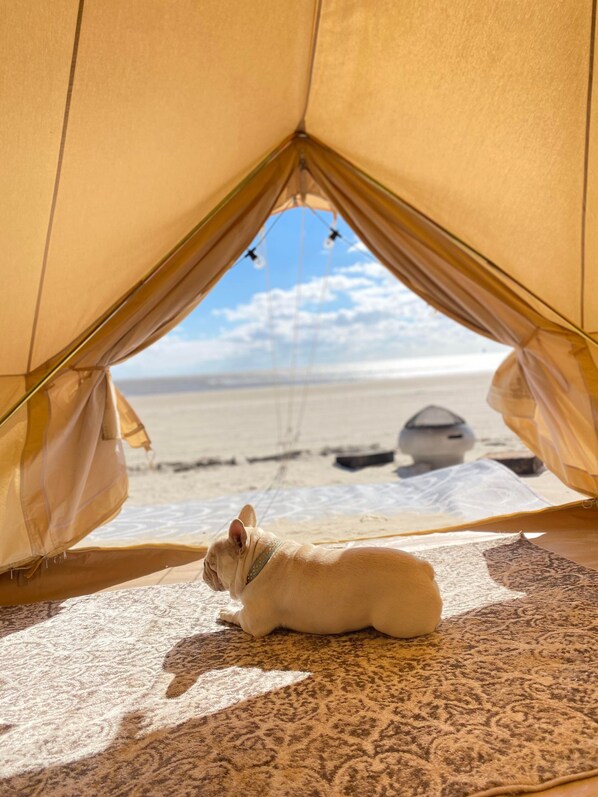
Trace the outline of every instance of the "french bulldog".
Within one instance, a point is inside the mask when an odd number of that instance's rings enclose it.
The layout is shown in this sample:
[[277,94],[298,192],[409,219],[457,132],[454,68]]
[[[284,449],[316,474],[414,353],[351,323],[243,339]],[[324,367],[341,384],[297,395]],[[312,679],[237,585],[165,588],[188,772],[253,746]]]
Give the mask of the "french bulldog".
[[439,623],[442,604],[432,565],[408,553],[384,547],[326,548],[279,538],[257,527],[255,510],[247,504],[231,524],[228,533],[211,544],[204,560],[203,580],[215,591],[225,591],[243,604],[242,608],[221,610],[220,620],[237,625],[253,637],[263,637],[279,627],[312,634],[339,634],[372,626],[379,631],[392,637],[409,638],[432,633]]

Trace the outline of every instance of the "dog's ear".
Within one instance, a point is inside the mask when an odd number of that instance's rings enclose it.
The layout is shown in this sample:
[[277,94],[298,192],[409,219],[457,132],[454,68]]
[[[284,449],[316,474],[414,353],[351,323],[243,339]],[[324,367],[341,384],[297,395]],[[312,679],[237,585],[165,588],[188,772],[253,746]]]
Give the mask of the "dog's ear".
[[247,541],[247,533],[243,523],[239,518],[232,521],[229,530],[229,539],[235,546],[238,552],[241,553],[245,550]]
[[240,510],[238,517],[246,527],[256,528],[257,524],[256,514],[252,505],[247,504]]

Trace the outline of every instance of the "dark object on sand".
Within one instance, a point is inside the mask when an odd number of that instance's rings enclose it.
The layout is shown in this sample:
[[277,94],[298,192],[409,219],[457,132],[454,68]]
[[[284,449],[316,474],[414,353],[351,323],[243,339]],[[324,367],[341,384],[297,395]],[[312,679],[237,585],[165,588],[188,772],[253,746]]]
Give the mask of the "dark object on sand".
[[223,459],[207,457],[193,461],[185,462],[175,462],[159,463],[157,469],[160,470],[165,466],[172,469],[175,473],[210,467],[225,465],[229,466],[237,464],[236,458]]
[[499,462],[504,465],[518,475],[533,475],[540,472],[545,468],[542,460],[530,452],[514,451],[500,452],[487,454],[483,458]]
[[293,450],[280,453],[262,456],[251,457],[247,457],[247,462],[251,464],[259,462],[281,461],[294,460],[301,457],[304,454],[310,452],[303,450]]
[[336,456],[336,464],[346,468],[357,470],[370,466],[389,463],[394,461],[394,451],[384,450],[360,449],[345,452]]
[[403,453],[411,455],[415,464],[428,464],[432,470],[463,463],[465,452],[471,449],[475,442],[474,433],[462,418],[446,408],[429,405],[408,420],[399,435],[399,448]]

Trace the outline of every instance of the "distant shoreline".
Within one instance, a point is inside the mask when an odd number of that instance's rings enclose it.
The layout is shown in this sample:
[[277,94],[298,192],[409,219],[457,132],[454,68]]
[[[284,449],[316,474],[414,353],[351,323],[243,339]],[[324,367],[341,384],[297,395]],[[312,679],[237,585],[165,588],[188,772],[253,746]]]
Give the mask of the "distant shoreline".
[[[217,389],[161,395],[136,395],[131,401],[152,440],[154,459],[149,462],[145,451],[124,446],[129,475],[129,503],[152,506],[207,499],[235,493],[263,494],[268,490],[348,484],[397,483],[413,459],[396,448],[400,431],[407,420],[429,404],[440,405],[463,417],[477,436],[474,448],[467,452],[466,461],[472,461],[489,454],[522,449],[521,441],[507,428],[500,414],[491,409],[485,400],[493,377],[490,369],[485,373],[448,373],[377,379],[359,373],[351,383],[339,374],[333,384],[312,384],[309,390],[262,386],[243,389]],[[395,461],[354,471],[336,466],[336,452],[377,446],[382,451],[395,451]],[[553,478],[555,502],[574,500],[577,496]],[[534,489],[541,479],[532,476],[527,484]],[[364,504],[364,516],[372,510]],[[552,474],[546,473],[540,478],[549,479]]]
[[443,375],[453,376],[493,372],[505,357],[506,352],[484,352],[480,353],[439,357],[409,358],[331,366],[314,368],[308,375],[305,368],[299,366],[293,374],[289,370],[269,371],[256,371],[147,377],[141,378],[120,378],[117,371],[114,377],[117,386],[126,396],[144,396],[179,393],[198,393],[249,388],[272,388],[278,386],[301,385],[306,383],[322,385],[396,379],[433,378]]

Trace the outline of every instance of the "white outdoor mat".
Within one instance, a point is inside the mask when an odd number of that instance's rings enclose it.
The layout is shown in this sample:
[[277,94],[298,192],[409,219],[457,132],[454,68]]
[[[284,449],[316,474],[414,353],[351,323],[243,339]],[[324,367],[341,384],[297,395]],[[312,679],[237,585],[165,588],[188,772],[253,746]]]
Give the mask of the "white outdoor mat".
[[350,517],[369,515],[390,516],[405,513],[415,518],[419,515],[431,516],[445,522],[433,523],[431,527],[470,522],[497,515],[538,510],[550,505],[539,497],[517,476],[501,464],[488,460],[480,460],[389,483],[347,485],[280,490],[274,493],[245,492],[207,500],[163,505],[125,506],[117,518],[88,535],[77,547],[131,545],[153,542],[201,545],[224,528],[246,502],[255,504],[260,524],[286,519],[302,522],[340,515]]

